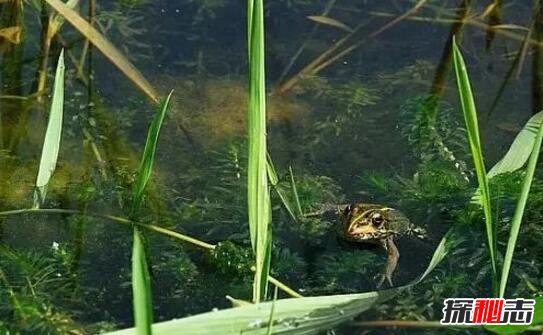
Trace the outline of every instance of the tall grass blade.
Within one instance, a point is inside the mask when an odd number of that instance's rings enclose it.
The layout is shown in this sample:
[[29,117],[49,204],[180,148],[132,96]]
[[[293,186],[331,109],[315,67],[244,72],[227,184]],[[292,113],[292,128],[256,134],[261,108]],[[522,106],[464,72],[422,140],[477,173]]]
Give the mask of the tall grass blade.
[[[143,234],[137,226],[133,226],[132,274],[133,304],[134,312],[136,335],[148,335],[152,334],[151,328],[152,324],[152,302],[151,295],[150,278],[148,270]],[[137,179],[134,187],[131,214],[132,220],[136,217],[141,204],[146,186],[151,176],[155,153],[160,129],[168,109],[172,91],[161,105],[149,128],[141,162],[138,170]]]
[[46,187],[55,169],[59,152],[62,129],[64,98],[64,74],[65,70],[64,59],[64,50],[62,50],[59,56],[56,71],[48,123],[41,156],[36,184],[36,188],[34,194],[34,203],[33,208],[38,208],[44,201],[46,193]]
[[453,38],[453,59],[461,105],[464,116],[470,148],[472,154],[481,195],[487,235],[487,241],[492,271],[492,286],[493,294],[496,295],[498,289],[497,276],[496,239],[496,230],[492,220],[491,204],[489,190],[488,180],[484,164],[483,155],[480,139],[476,108],[473,97],[466,66],[460,51]]
[[543,120],[540,120],[536,139],[532,149],[519,199],[518,199],[511,226],[511,229],[507,246],[501,275],[499,296],[504,298],[505,291],[512,262],[515,248],[525,207],[527,202],[536,167],[538,160],[543,138]]
[[152,302],[150,280],[145,249],[142,232],[135,226],[133,230],[132,269],[133,306],[136,335],[151,335],[152,331],[151,327],[153,322],[152,309]]
[[172,91],[160,105],[158,111],[149,127],[143,154],[138,171],[137,178],[133,192],[132,211],[132,215],[135,215],[141,203],[144,193],[145,188],[151,176],[152,169],[160,130],[165,117],[170,105],[170,101],[173,91]]
[[84,19],[75,11],[59,0],[45,0],[50,6],[67,20],[99,50],[130,80],[150,98],[154,103],[159,101],[157,92],[153,87],[143,76],[135,66],[105,37]]
[[248,214],[252,247],[255,255],[255,275],[253,285],[253,299],[255,303],[259,302],[266,294],[271,248],[271,231],[270,227],[271,213],[267,175],[266,144],[266,111],[264,34],[263,0],[248,0],[248,41],[249,71],[250,75],[249,80],[248,138],[249,144],[248,181]]

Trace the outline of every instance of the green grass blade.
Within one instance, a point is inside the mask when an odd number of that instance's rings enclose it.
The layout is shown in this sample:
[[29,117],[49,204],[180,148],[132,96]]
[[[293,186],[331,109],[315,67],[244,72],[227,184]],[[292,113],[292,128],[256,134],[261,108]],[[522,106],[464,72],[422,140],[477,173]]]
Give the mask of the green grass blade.
[[134,309],[135,330],[137,335],[151,335],[152,333],[151,327],[153,322],[152,311],[152,305],[150,281],[150,276],[148,271],[146,255],[145,254],[145,247],[142,234],[137,227],[134,227],[133,232],[132,268],[133,309]]
[[253,284],[253,302],[258,302],[265,296],[267,287],[267,279],[269,272],[269,262],[271,242],[270,222],[271,214],[267,175],[266,146],[266,103],[265,80],[264,33],[263,0],[248,0],[248,32],[249,79],[248,139],[249,143],[248,182],[248,212],[250,232],[252,245],[255,256],[255,276]]
[[540,126],[540,124],[543,119],[543,112],[540,112],[533,115],[526,123],[517,135],[504,157],[490,169],[487,176],[489,179],[501,173],[513,172],[523,167],[531,155],[533,150]]
[[497,295],[497,282],[496,239],[496,230],[492,220],[491,204],[489,190],[488,180],[484,164],[483,155],[480,139],[476,108],[466,67],[461,53],[453,38],[453,59],[456,77],[461,104],[467,130],[470,149],[472,154],[482,200],[482,205],[484,214],[487,236],[487,241],[492,270],[492,275],[493,293]]
[[154,161],[155,152],[160,130],[161,127],[166,114],[169,108],[172,91],[161,104],[158,112],[155,116],[149,127],[149,128],[143,154],[138,171],[137,178],[133,193],[132,210],[132,214],[135,215],[141,203],[145,188],[150,178]]
[[62,50],[58,60],[56,71],[48,123],[42,151],[34,196],[34,208],[38,208],[44,201],[46,193],[46,187],[56,167],[60,144],[62,129],[64,98],[64,74],[65,70],[64,59],[64,50]]
[[297,214],[298,217],[303,217],[303,214],[300,201],[298,194],[296,185],[295,183],[293,171],[291,166],[289,166],[289,170],[290,182],[292,191],[296,206]]
[[[543,112],[540,112],[533,115],[526,123],[515,138],[507,152],[487,173],[487,178],[490,179],[497,175],[516,171],[524,166],[528,160],[532,152],[532,149],[536,140],[541,120],[543,120]],[[472,202],[482,205],[480,192],[479,188],[472,197]]]
[[[137,226],[133,226],[132,274],[133,304],[134,313],[136,335],[151,335],[152,317],[152,305],[150,281],[145,250],[145,246],[142,233]],[[131,213],[131,218],[135,218],[140,208],[146,186],[150,178],[154,161],[155,153],[160,130],[167,111],[172,93],[172,91],[160,106],[158,111],[150,125],[140,165],[138,170],[137,177],[133,193]]]
[[507,246],[501,275],[499,296],[504,298],[505,291],[512,262],[515,248],[525,207],[527,202],[530,190],[538,160],[543,138],[543,120],[540,120],[536,139],[530,156],[519,199],[518,199],[511,226],[511,229]]

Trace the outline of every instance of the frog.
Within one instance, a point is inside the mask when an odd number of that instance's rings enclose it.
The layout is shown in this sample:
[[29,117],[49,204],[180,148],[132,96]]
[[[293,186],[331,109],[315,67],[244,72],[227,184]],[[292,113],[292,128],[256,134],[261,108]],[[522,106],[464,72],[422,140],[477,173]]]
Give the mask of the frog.
[[353,243],[376,245],[383,248],[387,253],[387,259],[384,270],[377,283],[377,287],[381,287],[385,281],[393,288],[393,275],[397,267],[400,255],[397,247],[395,241],[398,237],[408,235],[415,235],[422,239],[423,229],[414,226],[405,214],[398,210],[393,208],[378,204],[364,203],[350,203],[352,204],[334,205],[329,205],[315,213],[311,213],[310,216],[321,215],[332,213],[339,217],[341,224],[336,230],[340,239]]

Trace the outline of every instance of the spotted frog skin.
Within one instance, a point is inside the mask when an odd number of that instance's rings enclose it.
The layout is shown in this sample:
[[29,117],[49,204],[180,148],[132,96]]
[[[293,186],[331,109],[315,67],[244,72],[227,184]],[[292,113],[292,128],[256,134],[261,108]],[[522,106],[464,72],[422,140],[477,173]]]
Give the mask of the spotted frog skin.
[[382,246],[387,252],[387,262],[382,276],[377,286],[381,286],[386,279],[389,285],[393,286],[392,276],[396,268],[400,255],[394,241],[397,236],[407,234],[412,231],[412,226],[408,218],[398,210],[381,205],[373,204],[360,203],[338,206],[336,211],[339,215],[343,223],[342,231],[339,236],[350,242],[376,244]]
[[338,230],[339,237],[350,242],[359,243],[374,244],[383,247],[387,252],[387,262],[380,280],[378,283],[378,287],[382,285],[386,279],[388,285],[393,286],[392,277],[397,266],[400,254],[395,244],[395,240],[398,236],[407,235],[414,235],[423,239],[424,231],[419,228],[414,228],[410,221],[403,213],[398,210],[378,204],[354,203],[355,204],[333,205],[325,205],[319,211],[307,214],[306,216],[320,216],[330,213],[340,217],[343,225]]

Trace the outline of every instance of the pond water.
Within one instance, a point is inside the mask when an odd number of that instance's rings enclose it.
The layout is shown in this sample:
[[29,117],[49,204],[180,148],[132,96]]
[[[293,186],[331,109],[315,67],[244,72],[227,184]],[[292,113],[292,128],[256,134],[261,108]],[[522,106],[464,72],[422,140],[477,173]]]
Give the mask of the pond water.
[[[489,290],[489,264],[486,257],[484,228],[479,211],[469,206],[469,199],[476,186],[452,65],[451,42],[454,34],[468,68],[478,110],[482,142],[488,168],[500,159],[526,121],[543,107],[542,35],[540,3],[509,1],[339,1],[265,0],[266,61],[268,98],[268,151],[280,178],[279,187],[294,204],[290,166],[303,213],[317,212],[324,204],[375,203],[400,210],[425,232],[423,238],[408,236],[397,240],[400,257],[393,284],[403,285],[422,273],[445,231],[460,220],[470,225],[454,253],[424,282],[392,302],[375,308],[361,320],[439,320],[444,297],[475,295]],[[228,240],[233,244],[223,244],[226,256],[211,256],[199,247],[152,232],[146,233],[156,322],[231,306],[225,295],[250,301],[252,275],[228,265],[230,261],[251,262],[246,210],[246,153],[247,67],[245,3],[231,0],[173,1],[120,0],[95,2],[93,23],[135,65],[163,98],[173,88],[173,104],[160,135],[152,180],[139,219],[144,223],[165,227],[214,244]],[[0,3],[0,27],[25,27],[17,44],[0,36],[0,204],[3,211],[30,207],[46,124],[54,67],[62,46],[66,53],[66,82],[64,123],[59,160],[43,208],[67,209],[126,217],[129,212],[132,187],[149,124],[156,110],[154,103],[67,22],[53,39],[48,54],[45,86],[47,94],[36,94],[44,57],[39,4],[25,3],[22,12],[10,1]],[[13,306],[0,301],[0,330],[28,333],[89,333],[133,326],[130,267],[132,236],[130,227],[104,219],[60,213],[4,215],[0,220],[0,272],[2,300],[14,292],[30,314],[13,316]],[[345,243],[338,235],[339,218],[321,216],[293,221],[276,192],[272,190],[273,241],[272,275],[305,295],[348,293],[373,291],[387,259],[382,248]],[[519,269],[512,281],[511,295],[522,296],[541,294],[541,245],[534,242],[541,234],[541,185],[537,183],[528,210],[527,236],[519,241]],[[501,234],[506,236],[515,201],[511,193],[518,188],[518,176],[509,176],[495,186],[502,200],[499,209]],[[355,326],[344,331],[360,333],[364,330]],[[78,11],[87,17],[87,2]]]

